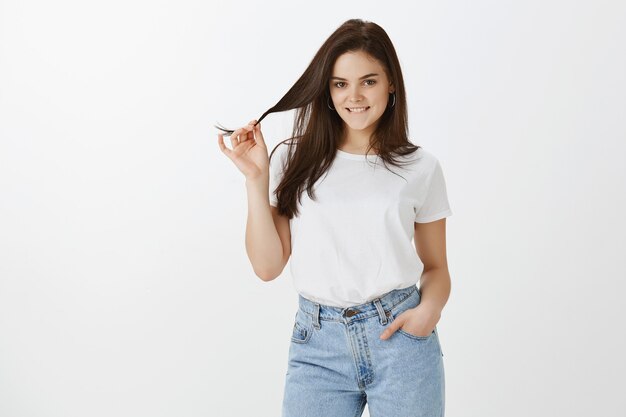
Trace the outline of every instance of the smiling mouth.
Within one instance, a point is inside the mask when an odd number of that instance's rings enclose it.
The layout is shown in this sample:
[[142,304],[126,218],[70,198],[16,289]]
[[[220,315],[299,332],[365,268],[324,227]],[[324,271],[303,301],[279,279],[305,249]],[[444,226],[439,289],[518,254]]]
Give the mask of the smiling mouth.
[[367,107],[361,107],[345,108],[351,113],[362,113],[366,111],[371,107],[369,106],[365,106]]

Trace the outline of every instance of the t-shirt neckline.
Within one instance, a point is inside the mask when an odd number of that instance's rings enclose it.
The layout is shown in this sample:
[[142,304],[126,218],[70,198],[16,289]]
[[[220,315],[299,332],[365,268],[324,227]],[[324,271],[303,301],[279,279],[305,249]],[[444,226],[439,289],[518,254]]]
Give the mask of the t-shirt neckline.
[[378,158],[378,154],[367,154],[369,155],[361,154],[355,154],[346,152],[339,149],[336,150],[338,156],[345,159],[360,160],[365,160],[365,157],[370,160],[374,160]]

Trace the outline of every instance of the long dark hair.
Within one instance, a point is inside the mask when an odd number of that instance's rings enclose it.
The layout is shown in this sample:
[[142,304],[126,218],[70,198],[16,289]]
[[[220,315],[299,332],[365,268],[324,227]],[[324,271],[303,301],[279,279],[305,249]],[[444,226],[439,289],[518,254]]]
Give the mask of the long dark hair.
[[[322,45],[302,75],[278,103],[269,109],[258,119],[257,124],[268,114],[296,109],[292,137],[280,142],[270,153],[270,161],[276,149],[284,143],[289,142],[288,156],[285,161],[283,176],[275,191],[278,199],[278,212],[290,219],[299,214],[297,205],[305,188],[310,198],[315,200],[313,185],[328,170],[334,159],[339,142],[344,132],[344,123],[340,116],[327,106],[330,99],[329,83],[335,61],[338,57],[347,52],[363,51],[379,61],[386,73],[387,77],[395,86],[395,100],[384,111],[370,140],[366,154],[374,147],[384,164],[388,163],[399,167],[404,161],[395,159],[394,154],[401,156],[411,154],[421,148],[408,141],[408,121],[405,88],[399,61],[394,46],[384,29],[375,23],[358,19],[350,19],[337,28]],[[214,126],[229,136],[235,130]]]

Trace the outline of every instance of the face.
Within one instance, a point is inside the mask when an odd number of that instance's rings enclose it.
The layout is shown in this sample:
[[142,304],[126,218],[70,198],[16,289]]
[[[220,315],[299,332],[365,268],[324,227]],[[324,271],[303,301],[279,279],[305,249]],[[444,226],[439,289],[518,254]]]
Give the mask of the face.
[[349,134],[357,131],[370,134],[375,130],[377,123],[387,106],[389,99],[389,94],[395,91],[388,78],[381,64],[371,56],[362,51],[346,53],[338,57],[333,67],[329,88],[333,105],[347,127]]

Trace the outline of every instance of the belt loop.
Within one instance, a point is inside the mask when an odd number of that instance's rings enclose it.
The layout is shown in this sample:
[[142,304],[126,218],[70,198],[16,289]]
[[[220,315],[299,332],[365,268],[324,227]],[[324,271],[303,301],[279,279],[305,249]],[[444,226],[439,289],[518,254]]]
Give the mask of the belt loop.
[[321,328],[319,316],[320,316],[320,304],[318,303],[314,303],[314,309],[313,322],[313,326],[318,330]]
[[380,298],[374,299],[374,303],[378,312],[381,324],[386,326],[387,322],[387,315],[386,315],[383,307],[382,306]]

